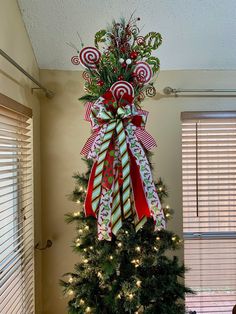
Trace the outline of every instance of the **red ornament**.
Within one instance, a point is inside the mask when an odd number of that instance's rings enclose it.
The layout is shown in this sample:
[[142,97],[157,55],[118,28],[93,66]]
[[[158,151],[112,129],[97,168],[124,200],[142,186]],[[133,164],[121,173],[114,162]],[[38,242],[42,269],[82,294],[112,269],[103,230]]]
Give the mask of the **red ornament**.
[[123,75],[119,75],[118,78],[118,80],[123,80],[124,79]]
[[125,47],[121,47],[120,50],[123,54],[124,53],[126,52],[126,48]]
[[100,81],[97,81],[97,85],[101,87],[105,84],[104,83],[102,80],[98,80]]
[[138,52],[134,51],[133,50],[130,54],[130,58],[134,60],[135,59],[138,57]]
[[127,68],[125,67],[127,66],[125,62],[121,64],[122,69],[123,68]]

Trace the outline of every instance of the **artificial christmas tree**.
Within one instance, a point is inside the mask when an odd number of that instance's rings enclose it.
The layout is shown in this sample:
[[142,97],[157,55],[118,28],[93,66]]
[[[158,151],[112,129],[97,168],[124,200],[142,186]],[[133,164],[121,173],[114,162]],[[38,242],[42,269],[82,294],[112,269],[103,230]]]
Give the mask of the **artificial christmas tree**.
[[[151,55],[152,50],[156,50],[162,42],[161,34],[152,32],[143,37],[139,35],[139,30],[136,24],[138,20],[131,17],[128,23],[123,18],[119,23],[113,22],[109,29],[99,31],[95,36],[95,47],[81,47],[78,61],[87,68],[84,74],[86,95],[80,99],[86,101],[85,112],[85,119],[91,123],[92,133],[81,152],[87,159],[88,170],[86,174],[75,174],[76,187],[73,193],[73,201],[83,205],[84,209],[66,216],[67,222],[75,222],[77,232],[73,247],[76,252],[80,253],[81,261],[75,267],[74,272],[64,274],[69,278],[61,282],[65,293],[71,296],[68,309],[69,313],[94,313],[108,314],[123,313],[180,314],[185,312],[183,301],[185,293],[190,291],[178,280],[184,275],[185,269],[178,261],[177,257],[169,258],[165,255],[167,250],[174,250],[179,247],[180,241],[178,236],[165,230],[165,223],[172,211],[162,202],[167,195],[165,186],[160,178],[156,183],[152,177],[148,151],[155,146],[155,140],[144,130],[148,113],[139,107],[145,96],[154,96],[153,76],[159,70],[159,60]],[[98,49],[101,44],[102,54]]]

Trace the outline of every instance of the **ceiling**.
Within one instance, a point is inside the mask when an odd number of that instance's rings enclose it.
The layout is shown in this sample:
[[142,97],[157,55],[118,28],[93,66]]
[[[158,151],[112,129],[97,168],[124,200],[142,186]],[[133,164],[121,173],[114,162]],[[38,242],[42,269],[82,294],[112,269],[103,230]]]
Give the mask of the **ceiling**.
[[122,16],[129,17],[132,12],[136,10],[135,15],[141,18],[140,24],[143,34],[153,31],[159,31],[163,37],[163,44],[157,53],[161,61],[161,69],[236,69],[236,0],[231,0],[18,0],[24,21],[40,68],[47,69],[78,70],[78,66],[72,65],[70,60],[75,51],[65,43],[71,42],[78,46],[79,42],[77,34],[78,31],[85,45],[93,45],[93,36],[96,31],[105,27],[112,19]]

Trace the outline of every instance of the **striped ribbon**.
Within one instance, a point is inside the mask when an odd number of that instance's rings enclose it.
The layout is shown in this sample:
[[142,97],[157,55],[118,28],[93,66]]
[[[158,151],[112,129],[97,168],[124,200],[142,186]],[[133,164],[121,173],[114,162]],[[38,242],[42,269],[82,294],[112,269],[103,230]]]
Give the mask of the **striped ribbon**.
[[[117,111],[116,119],[112,118],[111,114],[108,112],[103,112],[103,120],[110,120],[107,124],[106,129],[100,149],[98,157],[98,161],[96,169],[93,187],[92,200],[92,208],[95,213],[99,210],[99,206],[101,194],[103,174],[104,167],[105,161],[109,146],[115,132],[118,142],[122,171],[123,182],[122,183],[122,201],[124,217],[126,218],[130,215],[131,211],[130,194],[130,169],[128,152],[126,140],[126,136],[122,119],[126,113],[122,108],[118,108],[122,110]],[[120,228],[121,218],[121,203],[120,199],[118,179],[116,181],[114,192],[112,211],[112,225],[115,230]]]

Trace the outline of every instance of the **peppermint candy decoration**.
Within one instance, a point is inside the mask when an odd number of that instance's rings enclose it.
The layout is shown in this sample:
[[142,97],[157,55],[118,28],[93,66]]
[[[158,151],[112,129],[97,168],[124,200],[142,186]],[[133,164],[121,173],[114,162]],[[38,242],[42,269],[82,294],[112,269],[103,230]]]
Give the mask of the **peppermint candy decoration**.
[[80,61],[78,55],[73,56],[71,57],[71,61],[73,65],[79,65],[80,63]]
[[113,95],[117,101],[119,101],[121,97],[125,94],[127,94],[131,96],[134,96],[134,90],[132,85],[126,81],[120,80],[122,81],[118,81],[113,84],[110,89]]
[[79,54],[79,58],[82,65],[87,68],[94,69],[95,69],[97,64],[99,61],[101,57],[101,54],[99,50],[93,47],[86,47],[82,49]]
[[138,36],[136,40],[136,43],[139,45],[144,45],[145,44],[145,40],[143,36]]
[[146,83],[150,81],[153,75],[152,70],[148,63],[141,61],[140,61],[136,63],[136,68],[135,66],[134,72],[139,80],[139,81],[143,81],[141,82]]

